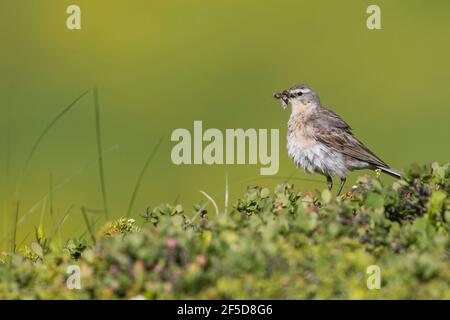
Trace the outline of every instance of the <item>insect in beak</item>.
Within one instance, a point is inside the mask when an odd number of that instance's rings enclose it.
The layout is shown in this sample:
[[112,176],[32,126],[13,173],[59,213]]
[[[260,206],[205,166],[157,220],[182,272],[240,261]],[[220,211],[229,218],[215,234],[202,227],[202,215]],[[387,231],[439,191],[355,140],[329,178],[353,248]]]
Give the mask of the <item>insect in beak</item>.
[[288,105],[289,101],[289,93],[287,91],[283,91],[283,92],[274,94],[274,98],[279,99],[281,100],[283,109],[286,109]]

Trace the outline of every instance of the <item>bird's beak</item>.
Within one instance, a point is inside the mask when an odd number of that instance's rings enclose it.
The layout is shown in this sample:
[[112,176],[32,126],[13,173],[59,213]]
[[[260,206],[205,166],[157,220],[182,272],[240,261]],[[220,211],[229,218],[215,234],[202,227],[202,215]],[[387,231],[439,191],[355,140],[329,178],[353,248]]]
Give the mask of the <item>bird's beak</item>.
[[274,98],[279,99],[281,100],[283,109],[286,109],[288,105],[289,101],[289,96],[290,96],[288,91],[284,91],[282,92],[276,93],[274,94]]

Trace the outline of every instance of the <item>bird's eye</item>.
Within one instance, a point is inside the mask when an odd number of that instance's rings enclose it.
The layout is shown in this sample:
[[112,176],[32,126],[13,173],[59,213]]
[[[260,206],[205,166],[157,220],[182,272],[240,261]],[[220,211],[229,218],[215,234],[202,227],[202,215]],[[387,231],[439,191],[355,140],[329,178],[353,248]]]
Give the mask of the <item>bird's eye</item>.
[[297,96],[302,96],[303,93],[300,91],[297,93]]

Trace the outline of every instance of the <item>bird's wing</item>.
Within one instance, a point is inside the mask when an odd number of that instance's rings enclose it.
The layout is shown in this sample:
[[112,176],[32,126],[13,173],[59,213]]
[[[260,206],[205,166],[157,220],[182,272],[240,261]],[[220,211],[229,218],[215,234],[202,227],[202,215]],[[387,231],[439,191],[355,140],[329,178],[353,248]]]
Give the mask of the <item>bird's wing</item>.
[[389,168],[389,166],[385,163],[366,147],[364,144],[354,137],[349,125],[335,113],[330,110],[323,108],[314,115],[310,120],[310,128],[312,128],[314,137],[320,142],[330,148],[355,159],[366,162],[377,167]]

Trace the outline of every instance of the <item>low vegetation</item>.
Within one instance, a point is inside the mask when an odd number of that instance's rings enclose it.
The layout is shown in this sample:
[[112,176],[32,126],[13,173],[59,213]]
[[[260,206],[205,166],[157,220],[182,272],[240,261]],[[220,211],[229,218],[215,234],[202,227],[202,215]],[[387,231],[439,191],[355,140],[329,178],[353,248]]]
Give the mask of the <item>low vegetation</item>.
[[[164,205],[148,210],[139,221],[123,218],[113,221],[85,239],[70,239],[62,251],[46,239],[42,231],[36,233],[36,241],[14,254],[4,253],[0,258],[0,299],[127,299],[137,297],[151,299],[188,298],[211,299],[347,299],[402,299],[450,299],[449,237],[450,227],[450,165],[433,164],[423,166],[413,165],[401,180],[386,185],[382,177],[361,177],[351,191],[336,199],[329,191],[298,193],[291,184],[280,184],[274,190],[258,187],[249,187],[230,212],[218,214],[208,212],[203,208],[195,205],[193,214],[188,213],[179,205]],[[78,266],[81,274],[80,289],[69,290],[66,285],[70,265]],[[369,289],[367,285],[373,275],[368,270],[368,266],[379,266],[381,278],[380,289]]]

